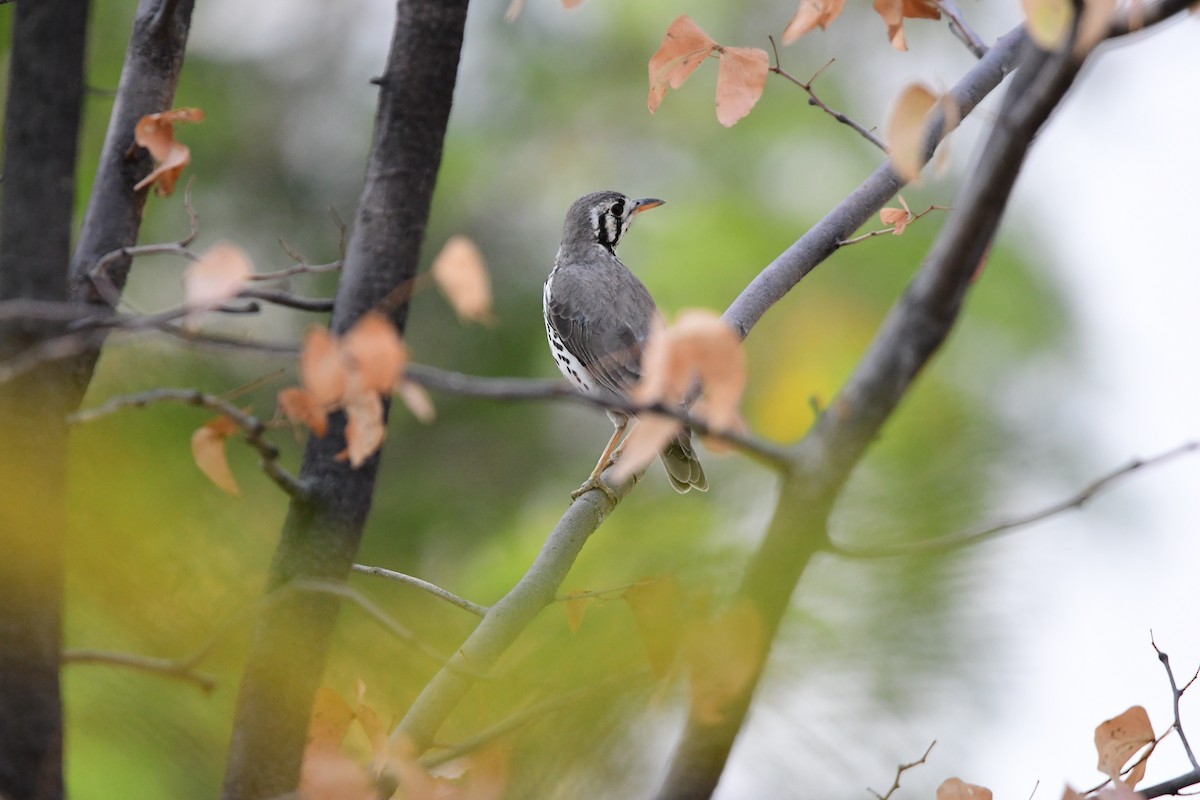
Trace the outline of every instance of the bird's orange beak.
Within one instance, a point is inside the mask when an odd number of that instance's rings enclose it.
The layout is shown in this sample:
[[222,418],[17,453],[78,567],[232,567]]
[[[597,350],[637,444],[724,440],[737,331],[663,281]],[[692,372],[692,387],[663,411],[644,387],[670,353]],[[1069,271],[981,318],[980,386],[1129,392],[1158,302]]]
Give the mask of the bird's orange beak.
[[644,198],[635,201],[634,214],[638,214],[644,211],[663,205],[665,201],[654,198]]

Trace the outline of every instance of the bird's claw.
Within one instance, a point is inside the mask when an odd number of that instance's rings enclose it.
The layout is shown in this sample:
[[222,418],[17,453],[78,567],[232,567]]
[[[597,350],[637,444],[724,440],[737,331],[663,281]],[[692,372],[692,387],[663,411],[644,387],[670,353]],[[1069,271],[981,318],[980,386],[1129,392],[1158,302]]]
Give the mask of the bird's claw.
[[598,490],[605,494],[614,506],[618,503],[618,498],[615,492],[597,476],[589,478],[586,482],[570,494],[574,501],[591,490]]

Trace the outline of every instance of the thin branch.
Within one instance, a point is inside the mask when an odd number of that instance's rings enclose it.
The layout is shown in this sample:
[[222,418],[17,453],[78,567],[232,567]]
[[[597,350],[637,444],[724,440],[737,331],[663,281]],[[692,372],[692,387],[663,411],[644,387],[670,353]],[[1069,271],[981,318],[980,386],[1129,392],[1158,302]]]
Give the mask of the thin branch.
[[818,107],[836,120],[850,127],[886,154],[887,148],[883,141],[872,132],[843,113],[832,108],[819,98],[812,86],[817,77],[828,67],[835,62],[832,58],[806,81],[802,81],[789,73],[782,68],[777,47],[773,37],[769,37],[774,52],[775,64],[768,69],[802,89],[809,95],[809,104]]
[[206,692],[211,692],[216,688],[217,682],[213,676],[195,671],[192,658],[177,660],[156,658],[118,652],[84,649],[72,649],[62,652],[62,661],[63,665],[76,664],[100,664],[124,667],[177,679],[195,684]]
[[785,449],[760,439],[733,431],[715,429],[702,418],[691,415],[683,409],[658,402],[651,404],[641,404],[618,397],[579,392],[562,380],[507,378],[493,378],[446,371],[422,365],[409,365],[405,374],[407,379],[430,389],[461,395],[501,400],[555,400],[578,403],[605,410],[618,411],[632,415],[654,413],[682,421],[699,434],[726,442],[774,470],[784,473],[791,468],[791,460]]
[[893,545],[857,547],[831,544],[831,552],[850,558],[865,559],[912,555],[949,550],[979,543],[1011,531],[1023,528],[1070,510],[1080,509],[1093,498],[1109,489],[1133,473],[1148,468],[1155,467],[1200,450],[1200,441],[1190,441],[1162,453],[1145,459],[1137,459],[1096,479],[1074,494],[1040,509],[986,527],[957,532],[924,540]]
[[1200,784],[1200,769],[1194,769],[1186,773],[1155,785],[1138,790],[1138,794],[1149,800],[1157,797],[1181,794],[1183,789]]
[[[897,226],[892,226],[886,228],[870,231],[864,234],[839,242],[840,247],[850,245],[878,236],[889,234],[895,234],[897,230]],[[933,211],[947,211],[951,210],[948,206],[932,205],[925,210],[915,215],[909,212],[908,219],[904,222],[906,226],[918,220]]]
[[[744,338],[765,313],[778,302],[803,278],[836,251],[842,241],[850,237],[873,217],[905,184],[888,160],[883,163],[836,207],[757,275],[725,312],[724,317]],[[980,59],[945,95],[955,104],[957,119],[965,119],[985,96],[996,87],[1015,65],[1018,52],[1026,39],[1023,25],[1015,28],[996,42],[984,58]],[[923,160],[927,161],[944,135],[945,124],[942,114],[936,111],[927,126]]]
[[983,58],[987,53],[988,49],[976,32],[969,26],[954,0],[935,0],[935,5],[950,21],[950,31],[978,58]]
[[925,763],[934,746],[936,745],[936,740],[933,740],[919,759],[915,761],[898,765],[892,785],[884,795],[869,789],[868,790],[880,800],[890,800],[891,796],[900,788],[900,781],[903,774],[907,771]]
[[326,298],[312,298],[294,294],[280,290],[268,289],[244,289],[238,292],[237,297],[242,298],[259,300],[281,306],[305,311],[320,312],[329,312],[333,310],[333,300]]
[[487,611],[487,607],[473,602],[452,593],[432,583],[416,577],[384,568],[360,564],[356,564],[351,568],[355,572],[382,578],[417,588],[430,594],[478,617],[483,617]]
[[68,417],[68,423],[75,424],[90,422],[124,409],[133,408],[143,408],[154,403],[171,402],[203,407],[221,414],[233,421],[242,432],[243,439],[260,454],[260,469],[293,499],[302,500],[308,496],[308,490],[300,480],[282,467],[279,463],[279,451],[265,436],[267,426],[262,420],[243,411],[225,398],[193,389],[161,388],[136,394],[115,397],[98,407],[77,412]]
[[1200,675],[1200,667],[1184,687],[1179,688],[1169,661],[1168,655],[1157,646],[1152,634],[1152,645],[1167,674],[1172,694],[1174,719],[1173,726],[1183,746],[1190,763],[1194,769],[1200,770],[1200,765],[1197,761],[1183,728],[1180,713],[1180,701],[1184,693]]

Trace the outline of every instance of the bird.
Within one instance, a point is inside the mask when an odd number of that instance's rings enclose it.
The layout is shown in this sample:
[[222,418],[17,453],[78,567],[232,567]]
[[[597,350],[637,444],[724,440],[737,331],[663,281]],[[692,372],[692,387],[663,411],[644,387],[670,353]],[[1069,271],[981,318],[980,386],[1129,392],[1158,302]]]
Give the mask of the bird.
[[[615,190],[593,192],[575,200],[566,213],[560,246],[543,290],[543,308],[550,351],[562,374],[580,391],[627,400],[640,378],[641,355],[658,312],[649,291],[618,257],[615,249],[638,215],[665,202],[655,198],[633,199]],[[680,493],[709,490],[707,478],[693,448],[690,428],[686,428],[659,454],[673,488]],[[609,410],[615,430],[589,479],[571,495],[575,498],[596,488],[613,498],[611,490],[598,479],[619,453],[618,447],[631,422],[630,415]]]

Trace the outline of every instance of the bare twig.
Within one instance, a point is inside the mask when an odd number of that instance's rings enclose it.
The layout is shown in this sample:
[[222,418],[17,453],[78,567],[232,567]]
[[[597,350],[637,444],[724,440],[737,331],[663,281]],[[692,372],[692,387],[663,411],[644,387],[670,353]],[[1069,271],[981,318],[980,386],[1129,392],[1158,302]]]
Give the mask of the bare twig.
[[1174,719],[1172,727],[1176,731],[1188,758],[1193,768],[1200,770],[1200,765],[1197,761],[1183,728],[1180,715],[1180,700],[1185,692],[1200,675],[1200,666],[1185,686],[1179,687],[1170,664],[1168,655],[1158,647],[1151,634],[1152,638],[1151,642],[1154,649],[1167,674],[1172,694]]
[[195,661],[191,658],[177,660],[148,657],[125,653],[86,649],[73,649],[62,652],[62,664],[103,664],[124,667],[178,679],[195,684],[206,692],[210,692],[216,688],[217,682],[213,676],[194,670]]
[[136,394],[115,397],[98,407],[77,412],[67,418],[71,424],[87,423],[127,408],[143,408],[154,403],[171,402],[203,407],[221,414],[233,421],[242,432],[243,439],[260,454],[260,469],[292,498],[302,499],[308,496],[307,489],[298,479],[279,464],[279,451],[265,436],[267,426],[262,420],[243,411],[225,398],[193,389],[161,388]]
[[987,53],[988,49],[978,35],[968,24],[954,0],[935,0],[935,4],[938,8],[950,21],[950,31],[978,58],[983,58]]
[[890,800],[891,796],[900,788],[900,781],[903,774],[907,771],[925,763],[934,746],[936,745],[936,740],[933,740],[919,759],[915,761],[898,765],[892,785],[885,794],[880,794],[873,790],[867,789],[880,800]]
[[322,312],[330,312],[333,308],[333,300],[326,298],[312,298],[294,294],[280,290],[270,289],[242,289],[236,297],[259,300],[281,306],[305,311]]
[[[839,243],[842,246],[850,245],[878,236],[895,233],[897,229],[895,226],[885,228],[871,231],[849,239],[844,240]],[[933,211],[949,211],[950,207],[937,205],[931,205],[925,210],[915,215],[909,212],[905,225],[911,224]]]
[[784,449],[759,439],[738,432],[715,429],[702,418],[694,416],[682,409],[662,403],[644,404],[611,396],[580,393],[564,381],[514,378],[491,378],[441,370],[422,365],[410,365],[406,371],[406,378],[430,389],[456,394],[502,400],[562,400],[630,414],[654,413],[680,420],[702,435],[726,442],[773,469],[784,472],[790,469],[790,458]]
[[480,617],[484,616],[487,611],[487,607],[475,603],[452,593],[432,583],[416,577],[384,568],[360,564],[356,564],[351,568],[355,572],[382,578],[414,587],[426,592],[463,610]]
[[818,76],[835,61],[831,59],[811,76],[808,81],[803,81],[790,74],[782,68],[777,47],[773,37],[769,37],[774,52],[775,64],[768,69],[802,89],[809,95],[809,104],[818,107],[835,119],[853,129],[886,154],[888,149],[881,139],[872,132],[843,113],[832,108],[820,99],[813,88],[813,84]]
[[1037,510],[986,527],[957,532],[924,540],[893,545],[873,547],[857,547],[832,544],[831,551],[850,558],[877,558],[910,555],[948,550],[978,543],[1008,532],[1034,524],[1069,510],[1080,509],[1088,502],[1134,472],[1166,463],[1180,457],[1200,450],[1200,441],[1190,441],[1147,459],[1137,459],[1096,479],[1075,494]]

